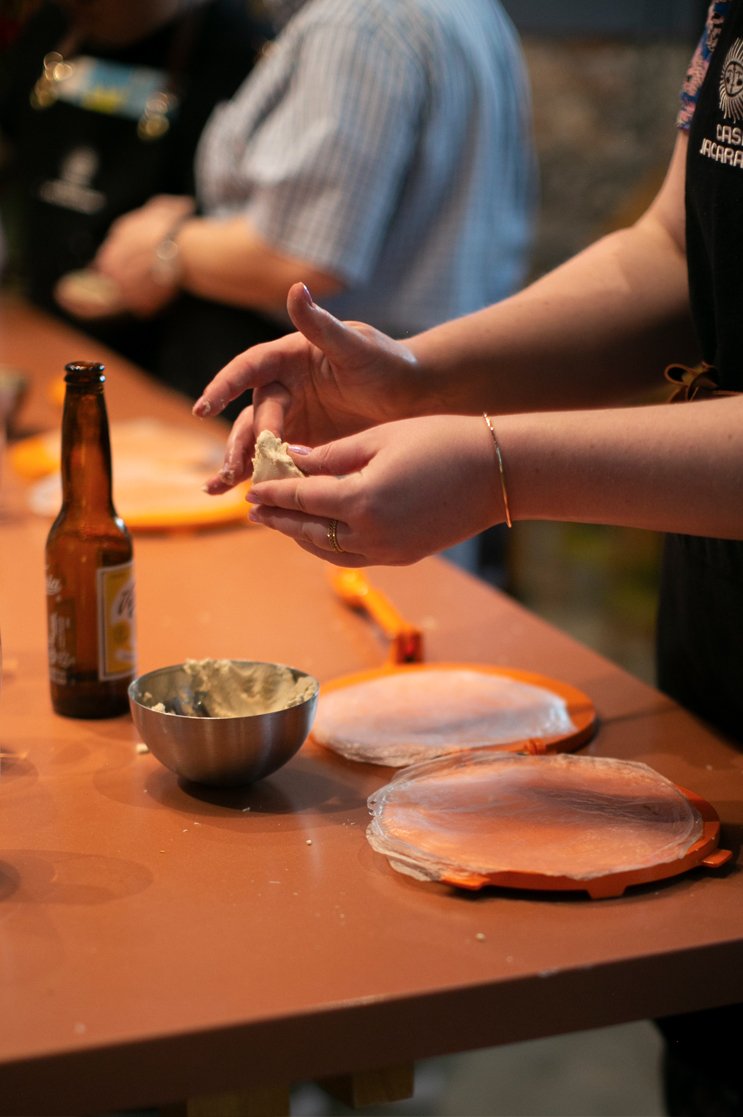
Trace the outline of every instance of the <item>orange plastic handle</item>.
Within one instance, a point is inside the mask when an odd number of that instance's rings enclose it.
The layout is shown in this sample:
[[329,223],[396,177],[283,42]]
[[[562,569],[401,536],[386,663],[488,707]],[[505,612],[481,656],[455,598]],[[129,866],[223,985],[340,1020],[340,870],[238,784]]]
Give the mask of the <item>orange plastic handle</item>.
[[383,593],[371,585],[365,575],[356,569],[342,568],[331,572],[332,583],[340,598],[350,607],[364,610],[379,626],[390,641],[389,662],[397,664],[423,661],[423,640],[421,631],[406,620]]

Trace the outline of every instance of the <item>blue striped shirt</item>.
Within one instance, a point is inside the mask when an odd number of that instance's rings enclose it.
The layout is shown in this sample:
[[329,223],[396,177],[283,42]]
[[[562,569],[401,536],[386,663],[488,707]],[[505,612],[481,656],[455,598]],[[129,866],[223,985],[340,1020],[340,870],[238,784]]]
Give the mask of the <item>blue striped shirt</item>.
[[308,261],[342,280],[345,291],[325,304],[343,318],[360,318],[399,336],[482,307],[511,293],[523,279],[530,237],[534,190],[534,166],[528,85],[515,31],[496,0],[280,0],[282,7],[298,8],[234,99],[216,111],[205,131],[197,159],[200,200],[208,217],[244,213],[274,249]]

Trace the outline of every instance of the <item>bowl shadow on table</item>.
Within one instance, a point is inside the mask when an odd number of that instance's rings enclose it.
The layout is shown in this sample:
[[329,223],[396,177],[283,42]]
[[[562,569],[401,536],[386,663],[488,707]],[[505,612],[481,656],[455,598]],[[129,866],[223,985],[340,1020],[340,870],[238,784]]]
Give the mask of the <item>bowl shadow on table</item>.
[[281,770],[255,782],[241,787],[223,788],[213,787],[184,780],[163,767],[152,772],[147,781],[147,789],[151,798],[172,810],[191,815],[197,813],[208,818],[213,826],[222,823],[234,825],[236,816],[248,813],[252,816],[306,816],[309,812],[323,817],[362,811],[367,815],[366,796],[355,784],[350,771],[345,776],[341,765],[329,764],[326,768],[310,762],[301,751]]

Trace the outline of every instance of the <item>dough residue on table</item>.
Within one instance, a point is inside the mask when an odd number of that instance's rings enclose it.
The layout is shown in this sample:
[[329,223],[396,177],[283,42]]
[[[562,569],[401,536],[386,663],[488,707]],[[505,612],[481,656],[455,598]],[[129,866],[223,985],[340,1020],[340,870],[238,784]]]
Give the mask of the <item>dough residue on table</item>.
[[253,462],[253,482],[257,483],[268,480],[303,476],[302,472],[295,464],[288,451],[288,444],[282,441],[269,430],[263,430],[257,437]]

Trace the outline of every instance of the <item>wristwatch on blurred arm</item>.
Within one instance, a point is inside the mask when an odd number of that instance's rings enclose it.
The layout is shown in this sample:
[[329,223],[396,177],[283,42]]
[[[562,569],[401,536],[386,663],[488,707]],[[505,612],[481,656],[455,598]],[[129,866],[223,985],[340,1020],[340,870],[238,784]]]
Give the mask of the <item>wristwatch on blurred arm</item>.
[[177,237],[185,218],[176,223],[159,243],[155,249],[151,272],[152,277],[157,284],[166,287],[176,287],[180,285],[183,269]]

